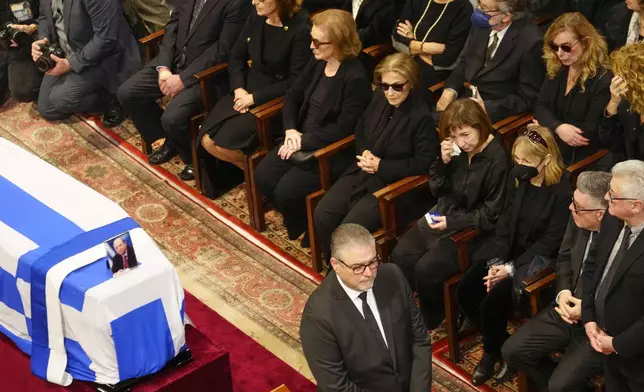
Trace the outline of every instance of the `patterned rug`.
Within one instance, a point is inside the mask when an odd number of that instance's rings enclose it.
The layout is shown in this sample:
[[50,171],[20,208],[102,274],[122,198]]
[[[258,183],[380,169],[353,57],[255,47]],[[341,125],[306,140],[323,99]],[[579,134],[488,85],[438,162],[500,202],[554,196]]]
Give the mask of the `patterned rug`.
[[[258,325],[257,333],[246,332],[263,344],[261,335],[268,334],[302,358],[298,332],[301,313],[306,299],[316,286],[313,280],[298,272],[297,263],[289,263],[284,253],[304,264],[309,263],[309,252],[300,248],[298,241],[289,241],[281,223],[281,216],[275,211],[267,212],[268,229],[262,236],[280,248],[281,252],[271,252],[260,249],[261,241],[245,235],[244,223],[249,222],[243,189],[238,187],[214,201],[199,202],[187,191],[128,153],[126,146],[119,146],[109,139],[90,121],[76,117],[62,122],[50,123],[39,117],[32,105],[9,102],[0,109],[0,137],[4,137],[45,160],[119,204],[151,235],[175,266],[185,287],[208,305],[221,312],[220,306],[230,307],[243,316],[240,320],[229,320],[243,330],[248,330],[242,324],[250,321]],[[445,363],[438,351],[434,357],[434,391],[476,391],[463,380],[469,378]],[[132,146],[140,148],[140,141],[130,122],[114,130]],[[289,352],[273,352],[305,374],[309,370],[288,360]],[[178,173],[183,166],[175,160],[162,167],[170,173]],[[444,339],[444,332],[440,329],[431,336],[437,350]],[[475,361],[476,352],[465,349],[465,357]],[[516,391],[511,387],[500,391]]]

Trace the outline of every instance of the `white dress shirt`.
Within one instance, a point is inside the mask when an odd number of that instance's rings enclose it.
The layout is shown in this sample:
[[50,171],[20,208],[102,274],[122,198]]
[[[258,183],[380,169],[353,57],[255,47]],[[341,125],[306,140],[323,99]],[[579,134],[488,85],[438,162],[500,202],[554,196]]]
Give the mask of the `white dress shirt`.
[[352,12],[354,20],[356,19],[361,5],[363,1],[364,0],[352,0]]
[[493,29],[490,32],[488,43],[488,47],[492,44],[493,40],[494,34],[496,34],[498,38],[498,42],[496,47],[492,52],[490,58],[493,58],[501,44],[502,40],[509,28],[511,24],[511,23],[501,31],[497,31]]
[[[374,316],[385,343],[388,348],[388,343],[385,335],[381,319],[373,290],[370,288],[367,292],[367,302]],[[362,292],[354,290],[346,286],[339,276],[336,275],[339,283],[358,310],[364,319],[365,316],[363,312],[362,303],[363,301],[358,297]]]

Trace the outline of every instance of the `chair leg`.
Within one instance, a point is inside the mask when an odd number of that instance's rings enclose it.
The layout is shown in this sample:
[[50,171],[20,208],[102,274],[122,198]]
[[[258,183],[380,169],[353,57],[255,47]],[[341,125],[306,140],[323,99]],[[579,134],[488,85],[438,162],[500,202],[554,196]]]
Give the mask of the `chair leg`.
[[460,362],[461,358],[457,321],[459,312],[456,302],[456,289],[460,280],[461,275],[460,274],[444,282],[444,296],[446,320],[446,328],[448,343],[449,354],[452,361],[454,363]]
[[534,386],[531,382],[530,380],[524,372],[517,372],[518,390],[520,392],[533,392],[536,390]]
[[191,147],[192,162],[194,170],[195,182],[195,186],[198,191],[203,194],[202,174],[198,159],[198,151],[199,141],[196,140],[200,129],[201,124],[203,123],[205,114],[203,112],[202,114],[195,116],[191,119],[190,125]]
[[315,271],[319,273],[322,272],[325,266],[321,246],[315,232],[314,217],[314,212],[317,205],[325,193],[325,190],[320,190],[310,194],[306,198],[307,222],[312,260],[312,266]]
[[257,166],[266,154],[265,149],[247,157],[244,161],[244,166],[245,186],[251,222],[252,227],[259,232],[262,232],[266,230],[266,224],[265,220],[263,199],[256,186],[254,179],[254,173]]

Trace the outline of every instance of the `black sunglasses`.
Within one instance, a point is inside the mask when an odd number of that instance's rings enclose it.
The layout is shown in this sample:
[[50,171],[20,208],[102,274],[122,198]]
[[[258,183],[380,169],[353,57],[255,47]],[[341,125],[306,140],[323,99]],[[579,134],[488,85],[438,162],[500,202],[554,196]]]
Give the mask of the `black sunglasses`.
[[312,38],[311,41],[313,45],[316,49],[319,49],[321,47],[319,46],[331,44],[331,42],[324,42],[314,38]]
[[383,82],[378,82],[377,84],[380,89],[385,92],[389,90],[391,87],[394,91],[398,92],[403,92],[405,85],[409,82],[401,83],[388,84]]
[[537,132],[528,128],[521,133],[521,135],[526,137],[531,141],[537,144],[539,144],[548,149],[548,147],[547,143],[543,137]]
[[570,53],[575,46],[581,41],[579,40],[578,39],[575,43],[571,44],[566,44],[558,45],[553,42],[551,42],[548,44],[551,50],[556,53],[560,49],[565,53]]
[[351,266],[346,264],[346,263],[338,258],[334,258],[345,266],[353,271],[354,275],[359,275],[363,274],[366,268],[369,268],[370,270],[374,270],[378,267],[381,262],[381,258],[378,254],[373,260],[366,264],[360,264]]
[[599,209],[597,208],[593,209],[589,209],[579,208],[578,204],[577,203],[574,199],[574,196],[572,199],[573,209],[573,211],[576,213],[584,212],[599,211],[604,211],[604,209]]

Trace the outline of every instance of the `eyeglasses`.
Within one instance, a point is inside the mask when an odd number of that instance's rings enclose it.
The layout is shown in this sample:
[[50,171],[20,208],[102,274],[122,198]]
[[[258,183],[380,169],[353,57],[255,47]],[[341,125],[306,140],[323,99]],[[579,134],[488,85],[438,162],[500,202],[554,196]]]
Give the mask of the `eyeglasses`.
[[478,8],[483,12],[486,14],[497,12],[495,13],[498,13],[502,11],[499,9],[491,9],[487,10],[483,8],[479,5]]
[[609,198],[609,202],[612,203],[615,201],[621,201],[619,200],[630,201],[636,201],[640,199],[632,198],[618,197],[614,197],[612,191],[610,191],[608,192]]
[[348,268],[352,270],[354,275],[362,275],[367,267],[371,270],[375,270],[381,262],[381,258],[378,254],[373,260],[366,264],[348,265],[343,261],[338,258],[334,258]]
[[398,92],[402,92],[403,91],[405,86],[408,82],[402,83],[389,84],[382,82],[378,82],[377,84],[380,89],[385,92],[389,90],[391,87],[394,91]]
[[537,144],[539,144],[548,149],[548,147],[547,143],[543,137],[537,132],[531,129],[525,129],[521,134],[521,135],[526,137],[531,141]]
[[558,45],[553,42],[551,42],[548,44],[551,50],[556,53],[560,49],[565,53],[570,53],[575,46],[581,41],[577,40],[574,44],[566,44]]
[[594,208],[596,209],[587,209],[579,208],[578,204],[577,203],[574,199],[574,196],[571,200],[573,205],[573,211],[576,213],[586,212],[597,211],[604,211],[604,209]]
[[311,41],[313,45],[316,49],[319,49],[321,47],[319,46],[331,44],[331,42],[324,42],[314,38],[312,38]]

